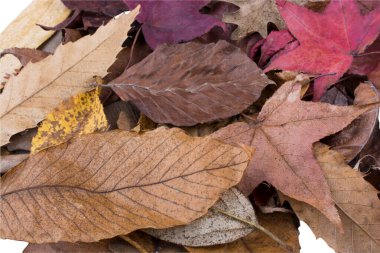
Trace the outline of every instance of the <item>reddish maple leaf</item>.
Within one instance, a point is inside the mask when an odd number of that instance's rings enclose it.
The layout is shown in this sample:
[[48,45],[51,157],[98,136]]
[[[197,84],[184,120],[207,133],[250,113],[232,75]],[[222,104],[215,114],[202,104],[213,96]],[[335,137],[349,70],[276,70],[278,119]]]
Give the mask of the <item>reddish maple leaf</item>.
[[171,43],[191,40],[204,34],[216,26],[219,26],[226,30],[225,24],[213,16],[199,13],[199,10],[210,2],[210,0],[198,0],[184,1],[162,0],[124,0],[130,9],[134,9],[139,3],[141,6],[141,10],[137,18],[139,22],[143,23],[142,27],[142,31],[149,46],[154,49],[160,44],[165,43]]
[[299,71],[316,74],[332,74],[316,79],[314,83],[314,100],[318,100],[327,88],[335,83],[350,67],[355,56],[363,52],[377,37],[380,31],[380,7],[366,15],[362,15],[355,1],[351,0],[331,0],[331,2],[322,13],[318,13],[284,0],[277,0],[277,4],[280,12],[287,25],[289,30],[297,39],[300,42],[300,46],[283,54],[272,61],[265,71],[276,69]]
[[213,137],[220,139],[230,144],[241,144],[250,145],[255,148],[255,152],[239,187],[245,194],[250,194],[255,187],[264,181],[271,183],[279,190],[288,196],[307,203],[317,208],[335,224],[340,224],[340,220],[335,208],[331,193],[320,166],[314,157],[312,147],[313,143],[346,127],[350,122],[370,108],[365,106],[337,106],[324,103],[306,102],[300,100],[301,88],[300,82],[289,81],[282,85],[276,92],[265,104],[256,120],[250,125],[243,122],[232,124],[212,134]]

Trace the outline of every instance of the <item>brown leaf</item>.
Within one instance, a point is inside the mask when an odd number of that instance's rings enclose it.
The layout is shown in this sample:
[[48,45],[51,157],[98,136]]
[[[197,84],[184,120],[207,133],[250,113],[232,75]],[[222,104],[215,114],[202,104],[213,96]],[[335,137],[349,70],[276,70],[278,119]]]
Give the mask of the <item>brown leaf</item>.
[[[346,161],[350,161],[361,151],[368,141],[371,135],[374,130],[377,120],[379,108],[375,108],[365,113],[356,119],[349,125],[339,133],[333,136],[327,143],[335,150],[340,152],[344,156]],[[380,101],[379,94],[377,90],[372,84],[366,83],[362,83],[355,89],[355,96],[354,105],[364,105],[370,103],[375,103]]]
[[265,104],[256,120],[251,126],[243,122],[230,125],[216,132],[212,135],[229,143],[250,145],[257,148],[239,188],[248,194],[263,181],[272,184],[283,193],[296,199],[307,203],[317,208],[335,224],[341,224],[327,183],[320,166],[314,158],[312,150],[312,144],[325,136],[330,135],[342,129],[358,116],[370,109],[364,106],[360,107],[352,106],[337,106],[321,103],[300,101],[301,83],[297,81],[284,83]]
[[220,41],[215,44],[200,44],[193,42],[184,44],[166,45],[161,45],[151,54],[138,63],[128,69],[119,77],[112,81],[111,87],[123,100],[133,102],[141,111],[155,122],[160,123],[169,123],[175,125],[188,126],[226,118],[238,114],[259,98],[261,92],[268,84],[272,83],[250,59],[238,48],[225,41]]
[[[288,253],[289,251],[285,250],[277,245],[270,237],[260,231],[257,230],[243,238],[231,243],[208,247],[202,247],[198,248],[190,247],[185,248],[191,253],[229,253],[236,252],[243,253],[247,252],[270,253]],[[291,246],[295,249],[299,249],[297,228],[294,221],[294,217],[290,214],[284,213],[262,214],[258,212],[257,213],[258,218],[261,225]]]
[[155,244],[152,237],[141,231],[136,231],[124,236],[120,236],[122,239],[126,241],[139,251],[141,253],[151,253],[155,252]]
[[345,253],[353,252],[368,253],[380,252],[380,202],[377,196],[378,191],[367,182],[363,178],[361,173],[353,169],[346,164],[342,155],[323,144],[317,143],[314,147],[314,152],[317,159],[322,167],[331,189],[334,200],[338,208],[342,221],[344,233],[339,233],[333,225],[317,210],[308,205],[291,199],[290,203],[299,218],[303,220],[310,226],[317,237],[322,237],[336,252]]
[[207,246],[226,243],[234,241],[251,233],[254,229],[253,227],[223,214],[214,209],[214,208],[222,210],[247,220],[251,222],[257,222],[256,219],[255,212],[249,200],[240,192],[236,188],[232,188],[221,196],[221,198],[210,210],[206,215],[194,221],[187,225],[179,226],[171,228],[157,230],[155,229],[146,229],[145,232],[160,239],[181,245],[196,247],[203,246]]
[[50,54],[40,50],[27,48],[21,48],[13,47],[15,48],[11,48],[3,50],[0,54],[0,58],[7,54],[11,54],[18,58],[18,59],[24,67],[30,60],[33,63],[37,62],[45,58],[50,55]]
[[29,154],[10,154],[6,155],[2,154],[0,157],[0,162],[1,160],[0,167],[0,174],[4,174],[6,172],[10,169],[16,166],[29,157]]
[[136,126],[139,118],[138,114],[128,102],[121,101],[117,101],[117,102],[110,104],[104,108],[104,111],[106,115],[108,123],[110,124],[110,128],[111,130],[115,129],[130,130]]
[[117,54],[121,49],[121,44],[127,36],[128,29],[138,12],[137,9],[128,14],[125,14],[114,20],[106,26],[99,28],[95,34],[84,38],[74,43],[59,46],[56,50],[54,55],[48,57],[36,63],[31,63],[27,65],[19,75],[10,79],[0,97],[0,123],[1,127],[0,138],[0,145],[6,144],[11,136],[28,128],[35,127],[37,123],[43,119],[51,109],[56,107],[64,100],[76,94],[84,91],[90,89],[89,83],[93,82],[93,76],[103,76],[107,74],[106,68],[112,64]]
[[124,234],[143,228],[164,228],[188,223],[206,213],[224,191],[238,183],[248,162],[248,157],[243,150],[209,138],[197,138],[188,136],[178,128],[169,129],[160,128],[143,134],[117,130],[103,133],[81,136],[67,143],[42,151],[8,172],[2,179],[0,204],[1,216],[0,237],[38,243],[64,241],[74,242],[79,241],[89,242]]
[[37,128],[32,128],[34,129],[29,129],[15,135],[10,139],[10,144],[9,142],[6,146],[7,150],[12,152],[15,151],[19,150],[30,151],[31,149],[31,143],[33,138],[36,134],[37,132]]

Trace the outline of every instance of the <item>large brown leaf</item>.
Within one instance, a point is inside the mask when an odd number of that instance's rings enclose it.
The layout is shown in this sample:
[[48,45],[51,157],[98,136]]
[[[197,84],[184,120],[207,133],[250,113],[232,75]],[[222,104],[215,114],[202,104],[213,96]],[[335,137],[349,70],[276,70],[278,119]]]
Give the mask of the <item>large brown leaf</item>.
[[29,63],[22,71],[19,75],[10,78],[3,92],[0,96],[0,145],[6,144],[11,136],[28,128],[35,127],[37,123],[43,119],[52,109],[56,107],[64,100],[76,94],[89,89],[89,83],[93,82],[93,76],[103,76],[107,74],[107,69],[114,61],[117,54],[122,48],[122,44],[126,37],[130,26],[139,10],[135,10],[128,14],[123,15],[104,26],[99,28],[94,35],[85,37],[74,43],[69,43],[58,47],[53,55],[46,58],[36,63]]
[[310,226],[317,237],[322,237],[336,252],[343,253],[355,252],[366,253],[371,253],[380,252],[380,202],[377,196],[378,192],[374,187],[364,180],[361,173],[346,165],[343,156],[336,151],[330,150],[328,146],[318,143],[314,147],[315,155],[322,167],[331,189],[334,200],[338,207],[339,213],[341,217],[344,230],[344,234],[339,232],[319,211],[304,203],[293,200],[289,200],[298,217],[306,222]]
[[140,62],[129,68],[119,77],[112,81],[112,86],[114,90],[123,100],[127,100],[133,103],[146,115],[157,123],[169,123],[180,126],[188,126],[226,118],[238,114],[259,98],[261,91],[271,82],[261,71],[240,49],[225,41],[220,41],[215,44],[200,44],[193,42],[184,44],[168,45],[160,45],[155,51]]
[[258,147],[248,167],[246,174],[239,188],[248,194],[259,184],[263,181],[269,182],[286,195],[309,204],[317,208],[335,224],[340,224],[339,217],[334,205],[329,188],[320,166],[313,156],[312,144],[325,136],[333,134],[346,126],[354,119],[369,109],[364,106],[360,107],[354,106],[337,106],[321,103],[300,101],[301,85],[298,81],[289,81],[282,85],[279,89],[265,104],[257,119],[252,125],[243,122],[230,125],[213,134],[214,137],[222,139],[228,143],[241,143]]
[[190,137],[181,130],[175,128],[170,130],[161,128],[144,134],[117,130],[98,134],[87,135],[74,139],[70,142],[43,151],[33,156],[7,173],[2,179],[0,206],[1,216],[0,237],[39,243],[63,241],[95,241],[127,233],[142,228],[164,228],[187,223],[205,214],[224,191],[238,183],[248,162],[247,154],[241,149],[231,146],[210,138]]

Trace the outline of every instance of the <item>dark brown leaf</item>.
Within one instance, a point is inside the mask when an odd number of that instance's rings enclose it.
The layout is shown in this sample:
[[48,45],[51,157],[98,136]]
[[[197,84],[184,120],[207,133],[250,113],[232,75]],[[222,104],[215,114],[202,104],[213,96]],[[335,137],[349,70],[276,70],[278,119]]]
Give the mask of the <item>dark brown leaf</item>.
[[40,50],[27,48],[19,48],[13,47],[15,48],[11,48],[3,50],[4,51],[0,53],[0,57],[1,57],[7,54],[11,54],[18,58],[22,65],[24,66],[30,61],[34,63],[39,61],[50,55],[50,54]]

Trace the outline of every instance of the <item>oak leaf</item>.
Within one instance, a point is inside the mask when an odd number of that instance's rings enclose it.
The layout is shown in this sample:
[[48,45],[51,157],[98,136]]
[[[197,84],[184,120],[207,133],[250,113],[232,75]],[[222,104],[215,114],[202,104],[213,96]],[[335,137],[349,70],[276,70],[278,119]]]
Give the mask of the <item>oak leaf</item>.
[[136,10],[126,15],[122,15],[117,19],[100,28],[94,35],[85,37],[74,43],[59,46],[56,50],[54,55],[48,57],[36,63],[29,63],[18,76],[11,78],[0,97],[0,123],[1,127],[0,138],[0,146],[8,143],[10,137],[14,134],[33,127],[47,115],[51,109],[59,105],[63,100],[67,99],[76,94],[91,89],[88,84],[92,82],[94,76],[103,76],[107,74],[106,69],[113,63],[118,52],[122,49],[121,45],[127,36],[128,29],[137,14],[138,10]]
[[354,57],[364,52],[367,46],[374,42],[380,31],[380,7],[363,16],[355,0],[332,0],[322,13],[318,13],[284,0],[277,0],[277,4],[280,12],[290,32],[299,41],[300,46],[283,54],[272,61],[265,71],[276,69],[299,71],[315,74],[329,74],[319,78],[314,81],[314,100],[319,100],[328,87],[334,84],[350,67],[353,61]]
[[141,5],[141,10],[136,19],[142,24],[142,31],[147,42],[152,49],[163,43],[174,43],[184,41],[189,41],[206,33],[216,26],[226,29],[225,24],[212,15],[202,14],[198,11],[212,1],[208,0],[174,1],[169,0],[124,0],[130,9],[134,9],[137,5]]
[[219,130],[212,135],[228,143],[243,144],[258,147],[247,169],[246,174],[239,186],[244,193],[249,194],[258,185],[264,181],[274,185],[278,190],[291,197],[309,204],[317,208],[335,224],[340,224],[340,220],[334,205],[330,190],[319,164],[314,158],[312,150],[312,144],[317,141],[342,129],[358,116],[371,108],[364,106],[336,106],[323,103],[306,102],[300,100],[301,89],[300,76],[296,80],[284,83],[265,104],[256,120],[251,125],[242,122],[233,124]]
[[100,89],[96,89],[86,93],[79,94],[65,101],[51,112],[47,115],[45,119],[39,127],[37,132],[32,141],[31,154],[36,153],[44,149],[61,144],[69,140],[75,136],[92,133],[96,131],[103,131],[107,129],[108,123],[100,99],[99,100]]
[[242,218],[251,222],[257,222],[254,210],[250,202],[240,191],[235,188],[233,188],[223,194],[220,199],[210,210],[206,215],[194,221],[189,224],[160,230],[150,229],[144,230],[145,232],[162,240],[171,242],[176,244],[195,247],[215,245],[218,244],[222,244],[234,241],[251,233],[255,229],[249,225],[218,212],[218,210],[222,210]]
[[135,105],[146,115],[157,123],[168,123],[179,126],[188,126],[226,118],[240,113],[260,97],[261,92],[267,85],[272,83],[261,71],[240,49],[225,41],[205,45],[192,42],[184,44],[168,45],[161,45],[151,54],[138,63],[127,69],[122,75],[111,82],[111,87],[124,101],[129,101]]
[[3,176],[0,191],[1,228],[0,237],[37,243],[64,241],[74,242],[78,241],[89,242],[124,234],[143,228],[164,228],[188,223],[204,214],[217,200],[222,193],[239,182],[247,165],[249,158],[244,150],[220,142],[211,138],[190,137],[181,130],[176,128],[171,129],[160,128],[143,134],[118,130],[81,136],[63,144],[41,151],[16,167]]
[[345,163],[343,156],[336,151],[330,150],[328,146],[317,142],[314,147],[314,152],[317,159],[323,169],[342,220],[344,233],[339,233],[333,225],[317,210],[304,203],[293,200],[289,200],[292,207],[298,217],[306,222],[310,226],[317,237],[322,237],[336,252],[347,253],[351,252],[370,253],[380,252],[380,202],[377,196],[378,192],[375,188],[363,179],[363,175],[358,171],[353,169]]

